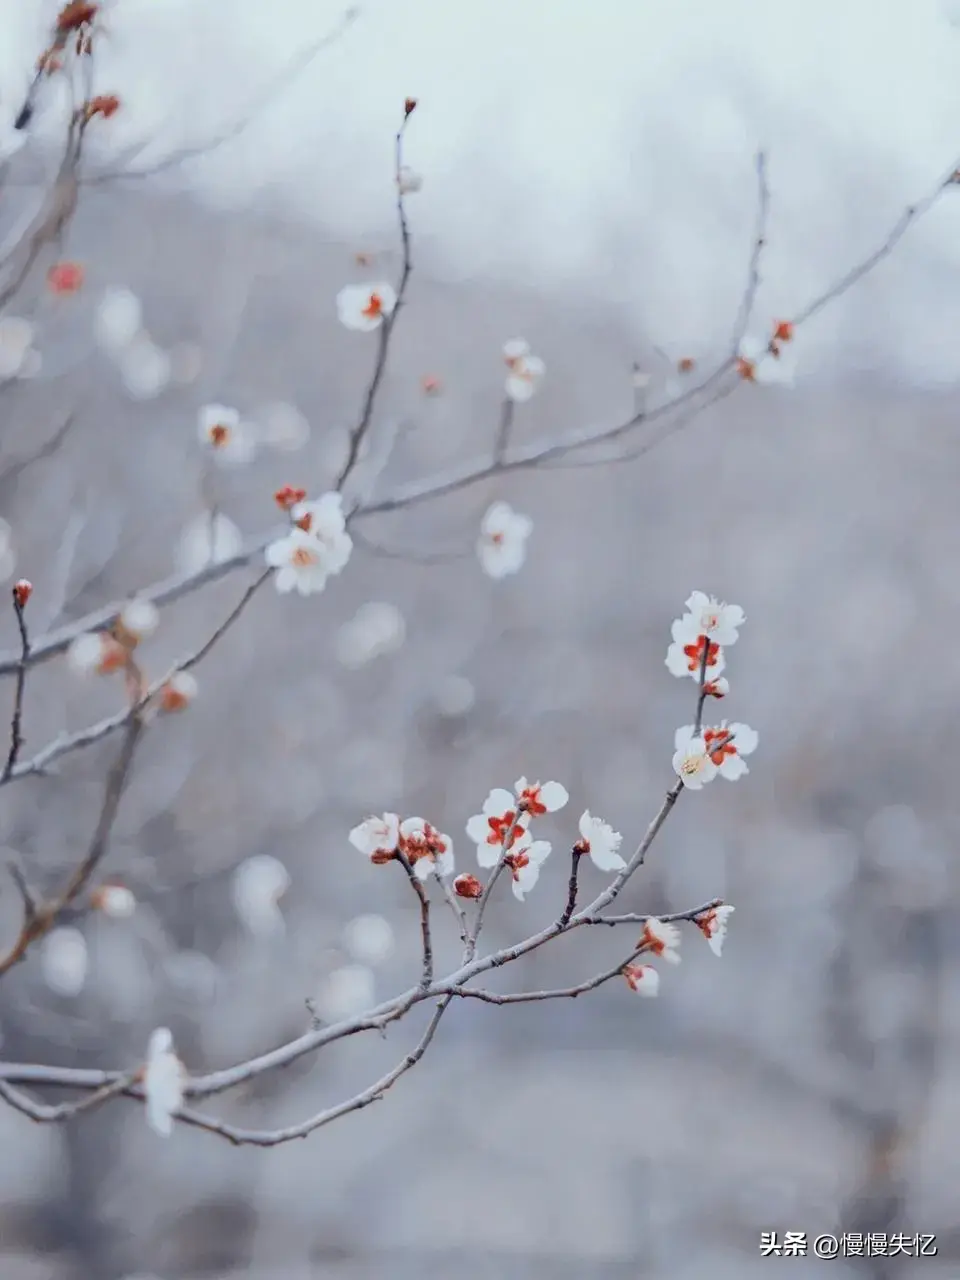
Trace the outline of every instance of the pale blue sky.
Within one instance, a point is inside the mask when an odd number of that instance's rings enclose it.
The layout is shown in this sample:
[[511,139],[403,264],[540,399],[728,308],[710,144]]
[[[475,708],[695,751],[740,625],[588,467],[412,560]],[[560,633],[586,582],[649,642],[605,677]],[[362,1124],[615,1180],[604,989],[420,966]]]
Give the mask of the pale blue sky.
[[[946,24],[936,0],[479,0],[366,0],[355,23],[244,136],[177,176],[229,205],[268,192],[291,210],[363,248],[389,235],[392,134],[406,93],[421,101],[409,133],[407,159],[426,176],[410,212],[422,259],[444,275],[506,274],[537,288],[576,282],[628,321],[645,322],[663,345],[696,352],[726,336],[743,277],[754,216],[753,151],[768,148],[773,201],[761,312],[791,313],[884,235],[900,209],[927,189],[960,151],[960,33]],[[99,88],[120,92],[126,109],[107,129],[121,142],[153,134],[160,146],[203,139],[231,120],[301,45],[338,22],[343,0],[113,0]],[[925,383],[952,382],[960,372],[960,291],[949,283],[960,267],[960,188],[956,189],[847,307],[835,309],[808,329],[808,368],[878,368]],[[4,105],[14,102],[34,52],[44,5],[28,0],[7,18],[0,67]]]

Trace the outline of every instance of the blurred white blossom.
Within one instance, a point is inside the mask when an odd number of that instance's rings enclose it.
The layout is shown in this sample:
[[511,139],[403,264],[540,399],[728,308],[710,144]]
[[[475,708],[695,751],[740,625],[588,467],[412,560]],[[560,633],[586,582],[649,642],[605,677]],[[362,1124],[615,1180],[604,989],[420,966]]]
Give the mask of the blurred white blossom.
[[524,402],[529,400],[537,389],[545,373],[545,365],[542,359],[530,353],[529,344],[523,339],[514,339],[507,342],[503,348],[504,360],[509,370],[504,389],[509,399],[515,402]]
[[729,917],[736,909],[730,904],[721,904],[696,917],[694,921],[707,940],[711,950],[716,956],[720,957],[728,926]]
[[283,451],[293,452],[303,447],[310,439],[310,425],[306,417],[295,405],[285,402],[280,402],[271,405],[264,409],[261,419],[261,439],[266,444]]
[[347,285],[337,295],[337,309],[340,322],[347,328],[358,331],[371,331],[379,327],[385,318],[391,314],[396,306],[397,296],[392,286],[385,282],[368,285]]
[[140,332],[143,316],[140,299],[131,290],[121,287],[111,287],[104,291],[97,306],[94,323],[95,338],[102,348],[112,354],[117,354],[130,345]]
[[15,316],[2,316],[0,320],[0,383],[16,378],[24,378],[34,376],[40,369],[41,361],[39,353],[34,349],[35,331],[33,324],[26,320]]
[[278,904],[290,885],[290,875],[283,863],[273,856],[264,854],[252,856],[239,865],[233,876],[232,889],[233,902],[239,918],[252,935],[259,937],[272,936],[283,932],[286,925]]
[[42,940],[40,958],[43,977],[49,988],[57,994],[66,997],[76,997],[84,987],[88,970],[88,950],[84,935],[77,929],[70,926],[63,926],[54,929]]
[[361,964],[374,965],[381,963],[393,953],[395,946],[395,937],[393,928],[386,918],[377,914],[365,914],[356,917],[347,923],[343,931],[343,940],[345,948],[354,960]]
[[476,689],[472,682],[465,676],[458,674],[451,674],[438,679],[432,690],[432,702],[438,714],[446,718],[456,718],[464,715],[472,709],[476,702]]
[[358,668],[378,657],[393,653],[401,647],[405,639],[406,627],[403,615],[394,604],[373,601],[361,606],[353,618],[341,626],[337,633],[336,652],[339,662],[351,668]]
[[141,332],[120,353],[118,361],[119,372],[124,386],[131,398],[143,401],[157,397],[168,385],[171,378],[171,365],[169,356],[151,340],[148,334]]
[[253,425],[243,420],[236,409],[215,402],[204,406],[198,412],[197,428],[199,440],[210,452],[217,462],[227,466],[243,465],[252,459],[256,451],[257,433]]
[[243,536],[237,525],[224,514],[204,512],[189,521],[182,531],[176,554],[176,564],[177,572],[184,575],[192,575],[200,572],[209,565],[221,563],[239,554],[243,547]]
[[519,571],[523,564],[526,554],[526,542],[533,529],[533,521],[527,516],[516,512],[504,501],[495,501],[487,510],[481,523],[481,530],[477,545],[477,554],[484,572],[491,578],[499,579]]
[[173,1048],[173,1038],[169,1028],[161,1027],[152,1032],[149,1040],[143,1080],[147,1123],[160,1136],[169,1137],[173,1130],[173,1118],[182,1105],[184,1096],[185,1071]]
[[375,1003],[375,978],[371,969],[362,964],[351,964],[334,969],[326,978],[315,1000],[315,1006],[318,1014],[325,1022],[334,1022],[360,1014]]
[[644,997],[655,997],[659,994],[660,976],[656,969],[649,965],[626,965],[622,971],[625,978],[632,991]]

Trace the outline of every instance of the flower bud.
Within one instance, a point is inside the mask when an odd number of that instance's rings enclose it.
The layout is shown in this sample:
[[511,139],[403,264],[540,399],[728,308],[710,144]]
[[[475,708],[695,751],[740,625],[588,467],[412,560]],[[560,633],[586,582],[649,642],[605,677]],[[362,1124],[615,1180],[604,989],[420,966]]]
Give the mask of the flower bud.
[[21,579],[17,581],[12,590],[15,603],[18,609],[22,610],[26,605],[33,591],[32,583],[26,579]]
[[476,900],[482,896],[483,890],[483,885],[476,877],[470,874],[461,874],[454,879],[453,884],[454,891],[459,897]]

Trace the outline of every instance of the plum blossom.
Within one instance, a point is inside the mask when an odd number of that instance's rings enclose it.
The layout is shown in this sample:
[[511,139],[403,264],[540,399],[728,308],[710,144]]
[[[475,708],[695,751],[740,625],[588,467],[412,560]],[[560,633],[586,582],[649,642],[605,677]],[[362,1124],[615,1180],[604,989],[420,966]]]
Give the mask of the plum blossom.
[[743,757],[752,753],[757,748],[759,737],[757,731],[745,724],[734,722],[728,725],[724,720],[720,726],[704,728],[702,736],[711,759],[722,777],[732,782],[750,772]]
[[110,918],[118,919],[129,918],[135,913],[137,904],[135,896],[132,891],[123,885],[115,884],[104,884],[95,889],[91,896],[91,902],[94,907]]
[[453,880],[453,888],[457,896],[472,900],[476,900],[483,896],[484,887],[481,881],[471,874],[460,874]]
[[421,174],[408,166],[402,166],[399,171],[398,178],[398,188],[401,195],[417,193],[423,188],[423,178]]
[[39,353],[34,349],[35,327],[27,320],[14,316],[0,317],[0,383],[17,378],[29,378],[39,372],[41,361]]
[[400,820],[397,814],[388,812],[379,817],[370,816],[352,829],[348,837],[350,844],[362,854],[368,857],[375,863],[381,863],[391,860],[395,855],[399,841]]
[[171,713],[186,709],[195,699],[199,691],[199,686],[195,677],[189,671],[179,671],[174,673],[159,691],[158,698],[160,708],[163,713]]
[[79,995],[85,984],[88,968],[88,950],[84,936],[80,930],[71,926],[61,926],[52,930],[43,941],[40,954],[41,970],[48,987],[58,995],[69,998]]
[[83,285],[85,278],[85,269],[81,263],[73,261],[61,261],[51,266],[47,273],[47,285],[51,292],[57,295],[70,295],[76,293]]
[[680,930],[673,924],[662,921],[655,917],[649,917],[644,924],[644,928],[637,946],[672,964],[680,964],[679,948],[681,940]]
[[375,1001],[376,986],[374,973],[364,964],[348,964],[335,969],[329,973],[315,1002],[318,1014],[327,1022],[332,1023],[354,1016],[368,1009]]
[[132,647],[153,634],[159,623],[159,611],[152,601],[144,598],[136,598],[124,605],[118,616],[118,639]]
[[513,895],[520,901],[524,901],[526,895],[535,885],[539,877],[541,866],[552,850],[549,841],[532,841],[527,831],[521,833],[521,839],[504,858],[504,864],[511,871]]
[[716,956],[720,957],[727,930],[729,917],[736,909],[730,904],[721,904],[703,913],[695,918],[694,922],[704,935],[711,949]]
[[152,1031],[148,1044],[147,1056],[143,1077],[147,1124],[160,1136],[169,1137],[173,1130],[173,1119],[183,1102],[186,1073],[182,1064],[174,1051],[172,1034],[168,1028],[162,1027]]
[[580,816],[579,823],[580,840],[575,846],[576,852],[589,855],[596,866],[603,871],[618,871],[624,868],[626,864],[619,851],[622,840],[622,835],[601,819],[591,814],[589,810],[585,810]]
[[[676,619],[672,625],[673,640],[668,648],[665,663],[671,674],[677,677],[689,677],[699,682],[702,669],[707,680],[711,682],[717,679],[725,667],[725,656],[720,646],[705,635],[699,635],[691,631],[690,624],[683,619]],[[704,669],[704,657],[706,653],[706,664]]]
[[67,656],[68,665],[79,674],[95,674],[105,675],[124,669],[129,659],[128,650],[113,637],[106,632],[83,633],[75,638],[68,649]]
[[356,917],[347,923],[343,932],[344,946],[355,961],[368,965],[378,964],[389,958],[395,947],[394,931],[388,920],[377,914],[365,914]]
[[111,287],[104,291],[97,306],[94,329],[96,339],[101,347],[112,353],[119,353],[136,338],[142,327],[142,305],[139,298],[129,288]]
[[353,549],[353,542],[347,532],[341,494],[332,491],[323,494],[316,500],[298,502],[291,509],[290,513],[293,529],[310,535],[319,545],[325,572],[332,576],[340,573],[347,564]]
[[295,526],[288,534],[268,545],[265,554],[267,564],[276,569],[275,582],[277,593],[285,594],[295,590],[302,596],[323,591],[331,573],[340,569],[331,569],[326,547],[319,539]]
[[220,564],[239,554],[243,547],[243,536],[237,525],[221,512],[210,513],[202,512],[183,528],[176,555],[177,571],[186,576],[192,576],[212,564]]
[[660,976],[656,969],[649,965],[635,965],[627,964],[621,971],[632,991],[643,997],[651,998],[658,996],[660,984]]
[[285,922],[278,903],[290,886],[290,875],[283,863],[271,855],[261,854],[249,857],[236,868],[232,884],[232,899],[239,918],[250,933],[257,937],[267,937],[284,933]]
[[688,790],[698,790],[717,776],[718,768],[708,751],[704,737],[695,733],[695,726],[689,725],[677,729],[675,736],[675,750],[671,765]]
[[337,295],[337,310],[340,321],[346,328],[357,331],[368,332],[378,328],[394,311],[397,301],[396,292],[388,282],[370,284],[347,285]]
[[718,699],[722,699],[729,694],[730,686],[726,678],[721,676],[704,682],[703,691],[705,695]]
[[526,542],[533,529],[533,521],[527,516],[516,512],[505,501],[495,501],[487,510],[481,523],[481,530],[477,545],[477,552],[483,571],[494,580],[519,572],[526,558]]
[[526,402],[532,397],[545,373],[545,365],[542,359],[531,354],[528,343],[522,339],[512,339],[503,346],[503,356],[509,372],[505,384],[506,397],[515,402]]
[[156,344],[146,331],[140,331],[119,353],[118,367],[126,392],[135,400],[144,401],[156,398],[168,385],[172,376],[172,362],[170,356]]
[[226,465],[240,465],[247,462],[253,457],[256,447],[256,437],[250,425],[243,422],[237,410],[221,404],[208,404],[199,410],[197,425],[199,440],[210,450],[217,461]]
[[680,625],[688,634],[689,640],[704,635],[715,644],[726,646],[734,644],[738,638],[740,627],[745,623],[745,614],[740,606],[723,602],[700,591],[694,591],[685,603],[686,612],[680,620]]
[[499,860],[505,843],[509,836],[511,848],[520,841],[530,822],[530,812],[519,811],[517,798],[504,788],[493,788],[483,804],[481,813],[473,815],[466,824],[466,834],[476,844],[479,865],[485,867],[494,866]]
[[542,784],[538,782],[530,784],[524,776],[515,782],[515,791],[518,799],[524,803],[526,812],[532,817],[542,816],[550,812],[554,812],[565,806],[569,799],[569,794],[563,784],[553,781]]
[[419,817],[411,817],[401,822],[399,832],[400,838],[399,847],[412,866],[418,878],[425,881],[433,873],[443,878],[454,873],[453,845],[449,836],[440,832],[428,822]]
[[748,334],[740,344],[737,361],[737,373],[746,381],[766,385],[792,386],[795,380],[797,361],[794,347],[784,347],[781,340]]

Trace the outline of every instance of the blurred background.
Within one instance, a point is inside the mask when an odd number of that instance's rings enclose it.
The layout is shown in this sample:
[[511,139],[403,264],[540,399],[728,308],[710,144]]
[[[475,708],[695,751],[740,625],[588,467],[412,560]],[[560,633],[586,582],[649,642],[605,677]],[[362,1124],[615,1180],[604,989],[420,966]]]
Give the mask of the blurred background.
[[[937,1233],[939,1258],[838,1259],[834,1276],[955,1277],[959,1259],[960,960],[954,768],[958,444],[955,437],[957,196],[950,193],[863,284],[800,331],[797,388],[743,387],[637,461],[520,473],[358,525],[354,559],[323,594],[303,600],[263,591],[199,669],[196,705],[155,725],[144,740],[103,870],[136,891],[135,915],[71,920],[1,985],[0,1057],[15,1061],[126,1068],[141,1060],[151,1028],[168,1024],[191,1072],[227,1066],[306,1030],[309,998],[324,1018],[406,988],[419,972],[418,914],[403,878],[356,855],[346,833],[369,812],[421,813],[453,836],[460,870],[476,870],[463,827],[489,791],[522,775],[566,784],[570,807],[544,822],[559,854],[587,806],[636,843],[669,786],[674,728],[692,720],[694,690],[663,667],[670,625],[693,588],[741,603],[749,619],[729,657],[726,714],[760,730],[749,778],[682,797],[622,908],[668,913],[720,896],[737,905],[720,962],[691,925],[657,1001],[639,1001],[618,981],[574,1002],[451,1008],[425,1058],[379,1104],[291,1145],[256,1151],[182,1127],[162,1142],[127,1101],[54,1129],[0,1109],[0,1268],[5,1280],[477,1278],[739,1279],[766,1273],[760,1231]],[[503,390],[502,342],[523,334],[548,366],[542,390],[516,413],[518,443],[628,415],[633,361],[648,372],[651,405],[683,385],[675,361],[723,356],[743,289],[755,219],[754,150],[769,149],[772,201],[757,321],[792,314],[869,251],[960,154],[955,35],[932,6],[842,4],[824,41],[826,6],[700,6],[555,6],[368,5],[243,132],[211,153],[135,181],[109,177],[221,136],[317,32],[341,30],[336,6],[212,4],[139,3],[110,10],[96,86],[125,100],[90,152],[78,211],[58,251],[87,272],[80,293],[52,296],[39,269],[4,312],[33,322],[39,366],[0,385],[1,572],[33,580],[30,625],[36,636],[210,555],[196,524],[215,505],[223,546],[274,524],[276,487],[331,483],[373,367],[375,339],[338,326],[333,298],[344,284],[398,275],[391,188],[392,138],[406,93],[421,95],[406,146],[425,188],[409,199],[415,267],[357,485],[377,495],[491,449]],[[117,738],[108,738],[0,792],[0,842],[40,887],[53,888],[87,846]],[[340,1044],[215,1100],[216,1114],[253,1129],[292,1123],[366,1086],[413,1046],[424,1019],[416,1012],[387,1035]],[[80,679],[61,657],[39,666],[26,684],[26,754],[121,707],[122,690],[109,678]],[[167,607],[143,657],[153,675],[204,642],[253,579],[257,564]],[[489,980],[500,991],[575,983],[616,962],[630,938],[585,929]],[[51,97],[1,189],[3,235],[14,233],[41,198],[64,105]],[[534,518],[527,565],[515,579],[485,579],[473,551],[480,517],[500,497]],[[196,409],[211,399],[234,405],[259,429],[259,452],[245,468],[207,470],[196,436]],[[561,853],[524,905],[505,892],[486,914],[486,945],[506,945],[557,917],[569,872]],[[2,50],[4,110],[21,100],[50,11],[24,5]],[[143,301],[142,331],[126,346],[105,340],[104,293],[121,287]],[[274,913],[251,888],[264,854],[284,864],[290,884]],[[15,936],[20,902],[10,881],[0,891],[0,940]],[[459,940],[437,912],[438,969],[455,967]],[[13,612],[0,618],[0,647],[16,648]],[[784,1263],[800,1278],[819,1264],[813,1257]],[[585,895],[605,883],[585,867]]]

